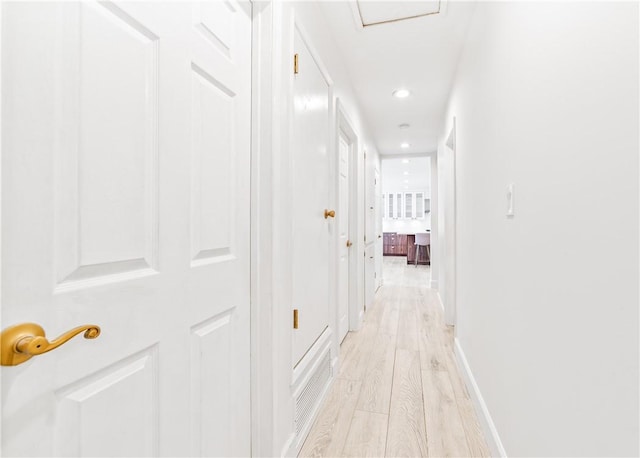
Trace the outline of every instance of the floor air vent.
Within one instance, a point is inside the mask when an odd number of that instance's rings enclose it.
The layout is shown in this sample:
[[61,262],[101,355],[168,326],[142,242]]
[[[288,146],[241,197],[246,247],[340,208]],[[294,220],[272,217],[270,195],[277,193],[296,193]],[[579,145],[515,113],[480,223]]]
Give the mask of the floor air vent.
[[330,352],[328,351],[324,356],[295,400],[296,404],[295,420],[296,436],[302,432],[311,418],[315,408],[323,391],[330,379],[331,375],[331,365]]

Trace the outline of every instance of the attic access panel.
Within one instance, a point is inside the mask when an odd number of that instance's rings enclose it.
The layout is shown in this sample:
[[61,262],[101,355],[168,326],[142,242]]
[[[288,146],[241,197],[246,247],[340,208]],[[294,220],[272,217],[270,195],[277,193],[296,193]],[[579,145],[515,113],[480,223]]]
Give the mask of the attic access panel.
[[441,0],[409,1],[382,1],[384,2],[361,0],[356,0],[359,14],[361,22],[364,27],[399,21],[431,15],[440,14],[441,4]]

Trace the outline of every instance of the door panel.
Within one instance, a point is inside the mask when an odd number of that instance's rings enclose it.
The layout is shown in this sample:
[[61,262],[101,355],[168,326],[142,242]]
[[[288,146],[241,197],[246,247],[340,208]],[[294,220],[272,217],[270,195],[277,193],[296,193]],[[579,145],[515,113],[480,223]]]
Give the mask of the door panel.
[[[231,358],[233,341],[232,312],[228,311],[222,314],[197,325],[191,329],[191,387],[192,423],[192,451],[195,456],[227,456],[233,453],[231,423],[225,420],[232,418],[233,401],[229,394],[233,392],[231,384],[232,380],[231,373],[232,362]],[[215,410],[204,406],[215,406]]]
[[91,283],[99,283],[130,276],[132,272],[151,274],[153,268],[157,268],[157,167],[158,155],[157,132],[158,114],[157,99],[158,37],[124,11],[111,3],[87,3],[70,6],[59,11],[61,26],[54,30],[57,45],[52,82],[55,96],[52,124],[58,134],[52,144],[55,163],[54,178],[55,252],[56,288],[61,291]]
[[364,283],[364,301],[365,307],[370,307],[372,304],[373,295],[375,291],[375,243],[377,239],[376,231],[377,227],[376,216],[376,201],[375,194],[376,190],[375,163],[372,159],[365,154],[364,169],[365,174],[364,181],[365,212],[364,213],[365,244]]
[[376,208],[375,215],[376,236],[375,261],[375,267],[376,275],[375,287],[376,291],[382,284],[382,264],[383,242],[383,232],[382,225],[385,206],[384,203],[384,195],[381,190],[382,189],[381,182],[380,172],[378,167],[376,167],[374,175]]
[[2,307],[3,327],[22,322],[41,323],[49,339],[80,324],[94,323],[102,327],[102,334],[92,342],[79,336],[52,352],[38,356],[21,365],[2,368],[2,452],[8,456],[33,455],[58,456],[250,455],[249,388],[249,210],[251,50],[250,5],[236,2],[186,3],[49,2],[45,3],[3,3],[2,52],[3,151],[2,162]]
[[350,262],[350,248],[347,244],[350,240],[349,224],[350,212],[349,204],[350,202],[350,169],[351,147],[347,138],[345,138],[344,133],[339,131],[339,149],[338,153],[339,169],[338,178],[339,182],[338,189],[338,194],[339,204],[337,217],[339,246],[338,285],[338,334],[340,343],[344,338],[349,330],[349,308],[350,286],[350,274],[349,270]]
[[329,168],[328,164],[329,106],[329,85],[297,29],[294,36],[294,52],[298,54],[299,73],[294,76],[293,91],[292,187],[294,191],[291,196],[292,208],[292,308],[299,310],[299,328],[294,330],[293,345],[293,364],[297,364],[328,325],[329,321],[329,273],[330,231],[333,219],[324,217],[324,210],[329,209]]
[[[58,400],[57,426],[54,441],[54,456],[152,456],[158,453],[157,445],[159,441],[156,408],[158,403],[157,376],[157,347],[155,346],[101,371],[62,388],[55,393]],[[118,399],[122,404],[118,411],[119,416],[113,416],[99,420],[107,412],[111,412],[114,399]]]
[[365,172],[364,192],[365,200],[365,213],[364,218],[366,243],[368,244],[372,242],[376,239],[376,229],[377,225],[376,220],[376,193],[375,161],[367,155],[364,162]]

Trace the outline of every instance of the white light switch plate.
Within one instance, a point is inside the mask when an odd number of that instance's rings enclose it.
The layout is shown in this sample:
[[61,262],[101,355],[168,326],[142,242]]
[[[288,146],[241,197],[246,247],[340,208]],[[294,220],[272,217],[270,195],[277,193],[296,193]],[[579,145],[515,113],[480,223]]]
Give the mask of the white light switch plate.
[[512,183],[507,186],[507,211],[506,215],[511,217],[514,216],[514,184]]

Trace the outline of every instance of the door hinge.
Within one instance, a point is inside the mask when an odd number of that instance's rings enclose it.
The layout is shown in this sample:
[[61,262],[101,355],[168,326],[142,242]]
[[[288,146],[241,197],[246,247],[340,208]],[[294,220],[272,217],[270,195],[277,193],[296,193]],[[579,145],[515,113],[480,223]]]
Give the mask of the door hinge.
[[298,74],[299,72],[299,56],[296,52],[296,54],[294,54],[294,74]]
[[294,329],[298,329],[299,325],[299,313],[298,309],[294,309],[293,312],[293,327]]

